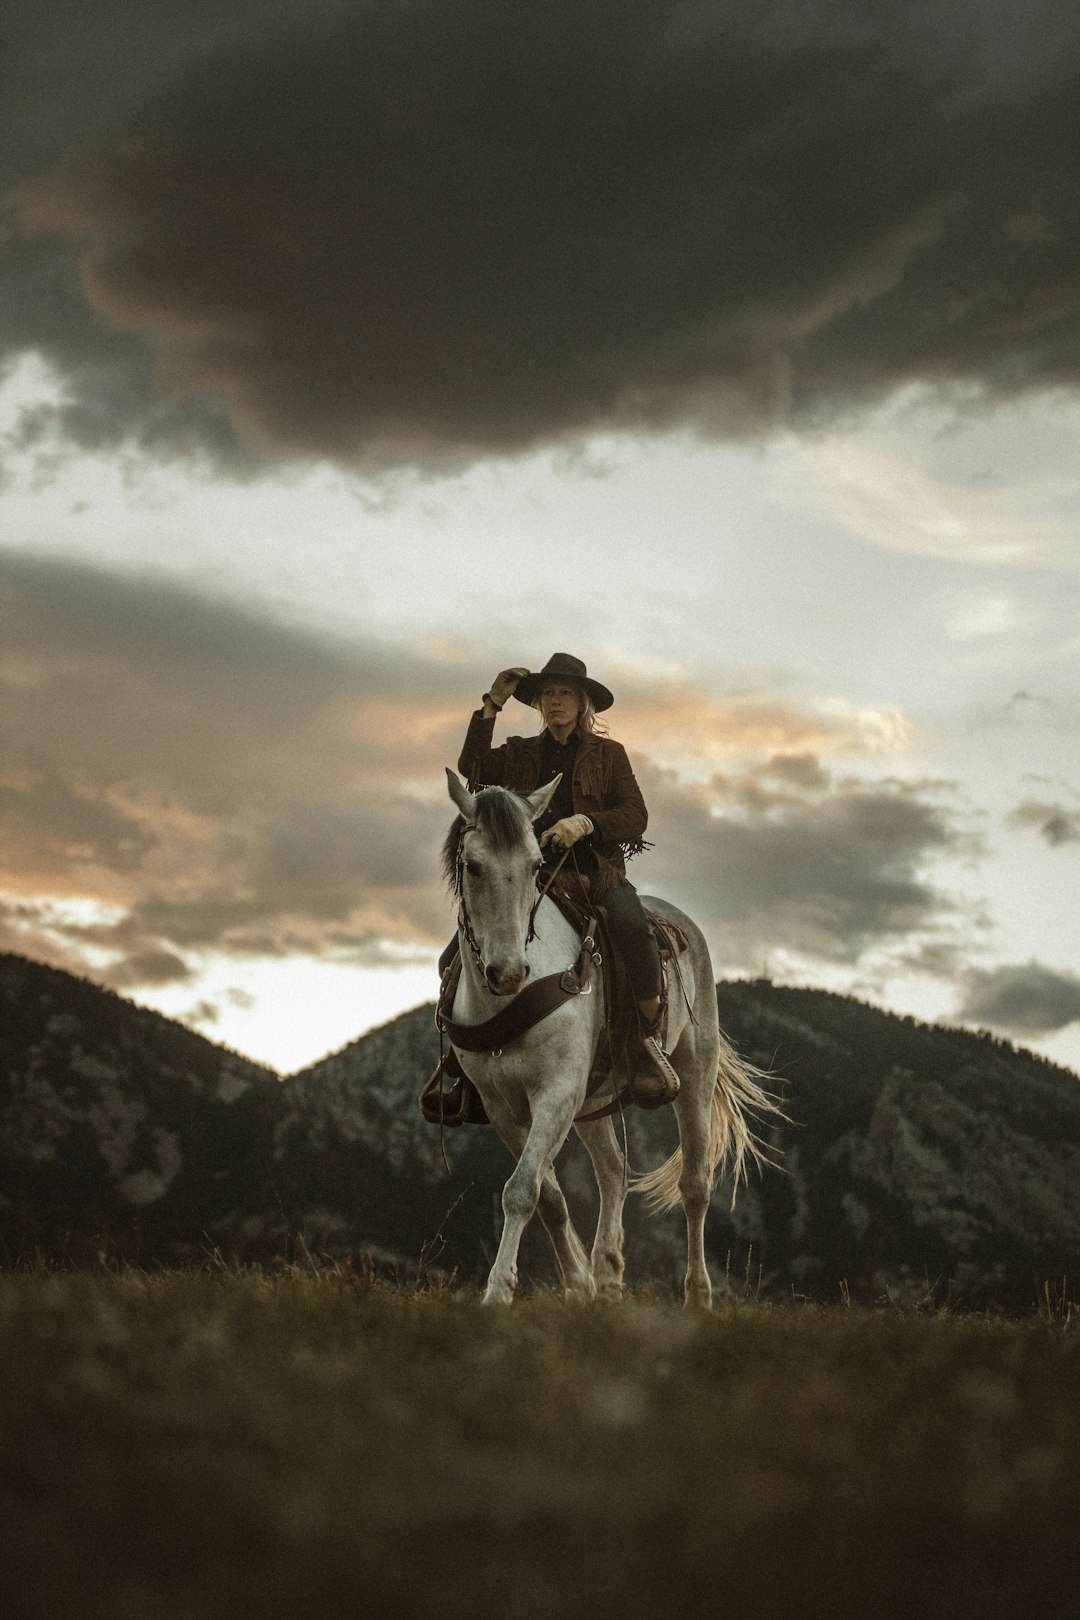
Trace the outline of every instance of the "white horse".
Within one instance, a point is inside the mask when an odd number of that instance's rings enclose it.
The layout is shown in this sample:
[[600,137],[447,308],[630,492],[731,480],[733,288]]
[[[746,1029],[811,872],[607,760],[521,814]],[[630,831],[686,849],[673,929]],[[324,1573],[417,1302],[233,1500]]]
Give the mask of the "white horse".
[[[667,1046],[682,1086],[673,1104],[680,1144],[669,1161],[653,1172],[631,1178],[610,1118],[574,1123],[603,1103],[610,1091],[586,1100],[587,1083],[605,1018],[600,975],[500,1050],[480,1052],[454,1047],[497,1132],[518,1161],[503,1190],[504,1229],[484,1295],[486,1303],[510,1303],[516,1288],[518,1251],[523,1231],[537,1209],[549,1235],[567,1294],[618,1293],[623,1279],[623,1210],[627,1190],[643,1193],[658,1212],[683,1204],[689,1245],[683,1297],[689,1305],[711,1306],[712,1289],[704,1254],[704,1224],[717,1170],[727,1159],[736,1192],[749,1159],[765,1160],[746,1118],[746,1109],[778,1112],[760,1084],[762,1073],[739,1058],[719,1030],[715,984],[706,942],[693,922],[674,907],[649,897],[647,908],[675,922],[689,943],[680,960],[680,982],[671,986]],[[462,971],[450,1014],[454,1024],[483,1025],[540,976],[565,973],[579,957],[581,939],[553,901],[545,895],[536,906],[541,857],[532,824],[546,808],[559,779],[524,797],[494,786],[472,795],[448,769],[449,793],[460,813],[447,838],[444,853],[447,876],[457,900]],[[587,1255],[572,1223],[553,1163],[574,1127],[592,1160],[601,1199],[592,1253]]]

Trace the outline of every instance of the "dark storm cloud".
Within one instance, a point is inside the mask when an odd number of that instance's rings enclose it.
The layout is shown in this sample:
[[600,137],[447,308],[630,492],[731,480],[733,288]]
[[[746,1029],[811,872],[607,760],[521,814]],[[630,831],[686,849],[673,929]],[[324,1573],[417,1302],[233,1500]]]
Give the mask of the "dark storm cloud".
[[647,771],[643,781],[659,846],[650,859],[660,892],[679,900],[720,941],[725,960],[758,969],[763,953],[779,949],[850,965],[875,946],[898,945],[955,922],[958,904],[927,875],[937,858],[978,852],[977,840],[961,814],[947,801],[940,783],[916,784],[835,778],[801,754],[779,788],[785,769],[776,759],[738,778],[718,778],[695,789],[676,782],[667,772]]
[[121,959],[109,968],[104,978],[111,987],[118,990],[137,987],[159,987],[167,984],[187,982],[193,977],[193,972],[189,965],[173,953],[164,950],[142,952]]
[[800,790],[807,791],[823,790],[831,784],[829,774],[815,754],[803,752],[784,755],[774,755],[760,773],[768,781],[789,784]]
[[1080,842],[1080,809],[1067,807],[1061,805],[1038,800],[1024,800],[1007,818],[1008,825],[1019,827],[1033,827],[1051,848],[1055,848],[1067,844]]
[[[43,241],[0,222],[0,366],[25,351],[41,354],[59,373],[66,387],[63,403],[27,406],[13,438],[14,447],[52,449],[57,439],[79,449],[128,441],[149,452],[174,456],[203,450],[235,475],[253,470],[250,458],[238,446],[226,415],[195,395],[181,400],[163,396],[154,384],[155,347],[141,327],[127,333],[100,319],[86,300],[78,263],[63,240]],[[158,91],[202,50],[211,50],[223,31],[222,7],[205,0],[188,0],[184,6],[147,8],[143,0],[26,0],[4,23],[4,51],[0,55],[0,190],[8,192],[30,177],[52,171],[63,152],[75,152]],[[234,31],[253,21],[264,7],[233,1],[223,30]]]
[[964,989],[964,997],[957,1016],[962,1021],[1008,1031],[1031,1039],[1054,1033],[1080,1020],[1080,976],[1058,972],[1033,961],[1022,965],[1009,965],[969,974]]
[[681,422],[718,435],[752,434],[862,406],[911,378],[997,397],[1048,385],[1075,386],[1080,372],[1080,223],[1073,156],[1080,145],[1080,13],[1070,0],[1035,0],[1023,8],[831,0],[703,5],[697,0],[555,0],[541,7],[504,0],[348,5],[279,0],[222,8],[188,4],[31,9],[23,31],[23,74],[41,93],[16,100],[11,114],[15,221],[6,261],[14,292],[2,350],[42,349],[63,369],[72,393],[59,424],[39,412],[26,430],[39,438],[54,426],[86,443],[129,435],[171,451],[201,442],[222,454],[231,428],[248,452],[277,458],[331,455],[345,462],[454,461],[608,427],[650,430]]

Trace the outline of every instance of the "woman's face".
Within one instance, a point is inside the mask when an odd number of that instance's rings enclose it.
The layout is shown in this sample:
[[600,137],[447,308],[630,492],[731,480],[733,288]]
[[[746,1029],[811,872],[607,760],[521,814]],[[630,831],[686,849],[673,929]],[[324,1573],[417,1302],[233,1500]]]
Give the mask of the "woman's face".
[[539,698],[542,717],[547,728],[556,734],[561,732],[567,735],[573,730],[584,707],[582,695],[578,688],[570,684],[554,681],[545,684],[540,691]]

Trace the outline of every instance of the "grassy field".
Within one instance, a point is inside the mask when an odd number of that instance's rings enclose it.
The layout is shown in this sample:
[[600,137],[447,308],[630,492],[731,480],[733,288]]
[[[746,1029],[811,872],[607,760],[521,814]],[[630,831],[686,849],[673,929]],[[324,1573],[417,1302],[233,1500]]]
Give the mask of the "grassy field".
[[19,1272],[0,1273],[0,1611],[7,1620],[200,1620],[204,1617],[437,1616],[740,1616],[1074,1617],[1080,1614],[1080,1334],[1064,1307],[1017,1321],[747,1303],[702,1317],[656,1298],[574,1308],[542,1294],[488,1314],[470,1292],[401,1290],[334,1267],[308,1274]]

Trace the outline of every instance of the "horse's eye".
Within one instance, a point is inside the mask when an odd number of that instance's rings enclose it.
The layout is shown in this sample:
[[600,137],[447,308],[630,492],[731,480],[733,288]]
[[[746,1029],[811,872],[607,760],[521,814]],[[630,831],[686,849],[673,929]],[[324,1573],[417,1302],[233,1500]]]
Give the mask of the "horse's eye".
[[469,860],[465,864],[465,868],[468,874],[475,876],[479,875],[481,868],[477,862]]

